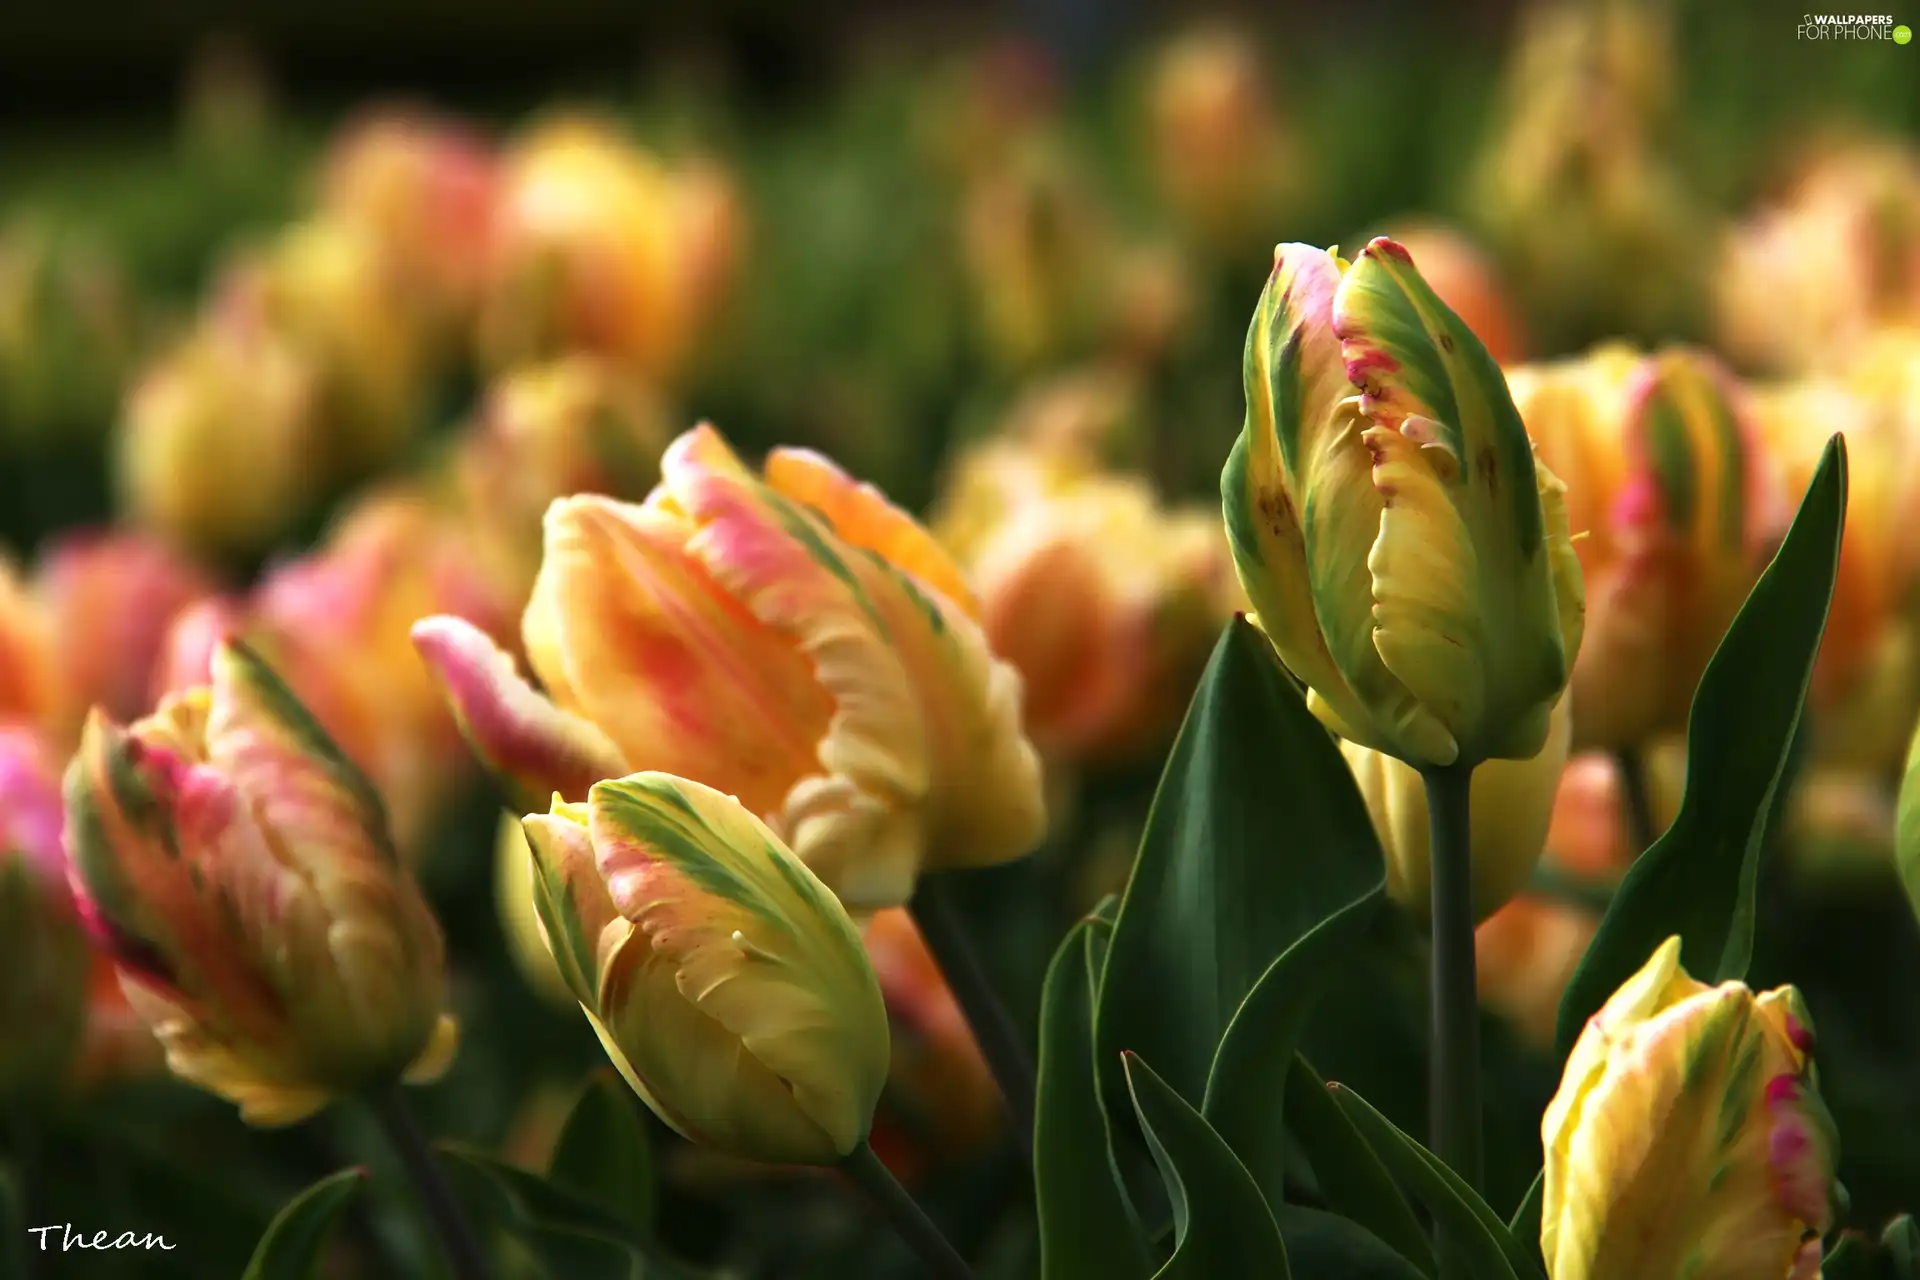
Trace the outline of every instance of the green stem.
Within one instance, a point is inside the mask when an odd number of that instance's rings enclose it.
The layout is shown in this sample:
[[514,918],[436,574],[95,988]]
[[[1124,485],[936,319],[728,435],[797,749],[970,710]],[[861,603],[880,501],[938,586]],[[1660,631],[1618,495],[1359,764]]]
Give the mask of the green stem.
[[1613,755],[1620,782],[1621,801],[1632,851],[1636,857],[1651,846],[1659,834],[1654,814],[1650,782],[1644,753],[1637,746],[1616,749]]
[[1002,1093],[1023,1151],[1033,1151],[1034,1110],[1037,1078],[1033,1057],[1018,1027],[996,991],[953,901],[950,885],[940,873],[922,875],[908,909],[961,1008]]
[[367,1100],[388,1141],[412,1181],[424,1209],[445,1250],[455,1280],[488,1280],[490,1271],[480,1242],[433,1156],[427,1140],[414,1117],[398,1084],[370,1095]]
[[938,1280],[977,1280],[964,1259],[881,1161],[864,1140],[838,1167],[866,1194],[902,1239]]
[[1470,838],[1470,787],[1473,765],[1457,764],[1423,771],[1430,824],[1432,978],[1431,983],[1432,1047],[1430,1079],[1432,1150],[1475,1190],[1481,1188],[1482,1156],[1478,1011],[1474,938],[1476,924]]

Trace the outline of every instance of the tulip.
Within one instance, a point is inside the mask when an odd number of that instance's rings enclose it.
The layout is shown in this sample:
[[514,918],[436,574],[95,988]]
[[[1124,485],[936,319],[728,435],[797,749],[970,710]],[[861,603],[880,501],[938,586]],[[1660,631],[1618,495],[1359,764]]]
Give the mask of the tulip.
[[1249,332],[1246,354],[1247,421],[1221,478],[1227,527],[1239,578],[1280,658],[1307,685],[1314,711],[1342,737],[1424,768],[1538,756],[1581,641],[1582,589],[1560,481],[1535,458],[1501,376],[1476,338],[1428,289],[1399,245],[1377,238],[1351,267],[1328,251],[1283,244]]
[[396,856],[378,796],[277,677],[247,649],[227,643],[214,652],[210,684],[164,699],[155,712],[125,729],[95,712],[66,778],[68,854],[84,917],[116,962],[127,1000],[159,1037],[173,1073],[238,1104],[244,1120],[260,1125],[292,1124],[339,1096],[437,1076],[451,1058],[457,1029],[447,1013],[443,945],[437,922]]
[[[1079,762],[1129,756],[1163,741],[1177,725],[1226,612],[1220,606],[1232,576],[1217,520],[1193,511],[1167,512],[1146,484],[1133,476],[1103,475],[1082,479],[1059,493],[1044,493],[1044,479],[1032,481],[1033,496],[1011,499],[991,533],[965,539],[975,544],[962,560],[980,594],[982,625],[991,648],[1021,672],[1027,732],[1044,753]],[[970,518],[960,512],[961,535]]]
[[328,475],[355,476],[395,460],[423,425],[430,352],[427,333],[411,315],[402,276],[367,229],[354,222],[316,219],[289,228],[261,252],[237,262],[222,282],[218,306],[272,327],[304,354],[316,376],[316,391],[326,434],[320,454],[306,463]]
[[120,721],[136,717],[150,705],[151,681],[173,621],[185,608],[210,594],[213,586],[198,568],[168,545],[137,533],[100,531],[66,536],[47,550],[35,575],[35,590],[58,644],[54,655],[62,704],[54,732],[60,742],[76,741],[89,709],[97,705]]
[[618,497],[642,497],[658,474],[659,459],[670,437],[665,412],[654,393],[618,368],[593,356],[572,355],[550,363],[525,367],[502,376],[490,387],[476,423],[458,447],[454,481],[480,551],[495,566],[501,597],[522,600],[531,589],[540,561],[540,518],[553,500],[578,492],[606,493]]
[[[1568,700],[1563,698],[1553,712],[1547,743],[1529,760],[1492,760],[1474,772],[1469,796],[1475,921],[1486,920],[1526,884],[1544,847],[1562,774],[1567,763],[1571,726]],[[1432,893],[1429,802],[1419,772],[1392,756],[1349,742],[1342,745],[1385,855],[1388,892],[1395,901],[1419,914],[1426,912]]]
[[9,1029],[0,1039],[0,1100],[45,1094],[58,1086],[78,1059],[87,1018],[91,948],[67,883],[61,841],[62,814],[58,766],[41,739],[29,729],[13,726],[0,728],[0,1024]]
[[59,671],[60,655],[56,637],[47,613],[28,585],[21,578],[10,559],[0,553],[0,724],[21,723],[38,726],[50,725],[58,716],[62,695]]
[[1702,985],[1680,968],[1680,938],[1673,937],[1591,1018],[1567,1061],[1560,1090],[1546,1111],[1541,1131],[1546,1149],[1541,1244],[1550,1280],[1632,1280],[1663,1275],[1719,1280],[1777,1277],[1811,1280],[1820,1273],[1821,1237],[1828,1228],[1837,1143],[1816,1086],[1811,1025],[1797,990],[1788,986],[1756,996],[1743,982]]
[[672,168],[630,145],[609,126],[582,116],[550,121],[517,143],[505,159],[483,292],[481,339],[486,353],[496,366],[578,349],[602,354],[650,380],[671,381],[683,372],[703,325],[716,311],[738,250],[738,200],[726,175],[709,167]]
[[1715,300],[1721,345],[1747,361],[1787,373],[1811,372],[1848,358],[1876,325],[1920,324],[1920,161],[1904,143],[1855,140],[1823,147],[1777,199],[1726,232],[1715,277]]
[[[1531,1044],[1551,1048],[1560,1001],[1600,924],[1597,908],[1540,892],[1522,892],[1483,922],[1476,932],[1477,982],[1481,1003],[1508,1018]],[[1609,753],[1589,752],[1571,757],[1557,782],[1540,865],[1601,891],[1613,886],[1638,855],[1627,829],[1618,765]],[[1685,741],[1670,737],[1659,741],[1646,755],[1654,824],[1663,831],[1677,814],[1684,783]],[[1476,825],[1484,811],[1475,808]]]
[[498,180],[495,157],[487,140],[457,123],[407,109],[387,108],[363,117],[336,140],[325,159],[321,210],[324,217],[363,229],[399,278],[397,297],[422,325],[444,330],[470,318],[478,299]]
[[522,624],[528,657],[548,696],[533,692],[505,653],[470,625],[435,617],[415,626],[414,641],[437,676],[473,746],[523,813],[554,792],[577,802],[593,782],[651,766],[721,788],[759,815],[857,912],[904,904],[921,870],[993,864],[1021,856],[1037,842],[1045,821],[1037,760],[1020,727],[1020,678],[985,647],[971,590],[932,536],[878,494],[809,451],[775,450],[762,477],[749,471],[710,426],[684,434],[665,452],[662,486],[641,506],[585,494],[556,503],[546,515],[546,555]]
[[[1001,1104],[993,1076],[975,1040],[963,1010],[941,974],[938,964],[906,911],[893,909],[877,913],[864,929],[864,943],[893,1023],[893,1044],[890,1095],[892,1109],[908,1113],[899,1155],[906,1164],[919,1152],[951,1158],[975,1150],[1001,1132]],[[926,1145],[910,1144],[912,1137]]]
[[1472,176],[1470,198],[1479,222],[1535,308],[1576,333],[1665,330],[1688,323],[1706,284],[1696,231],[1706,221],[1664,142],[1671,132],[1667,118],[1677,77],[1671,23],[1662,6],[1634,0],[1600,0],[1596,3],[1541,5],[1527,12],[1494,129]]
[[1155,177],[1165,198],[1194,230],[1226,248],[1240,247],[1247,234],[1271,219],[1292,194],[1292,176],[1300,170],[1295,143],[1274,104],[1262,51],[1244,33],[1225,28],[1204,28],[1187,33],[1160,49],[1148,74],[1147,103]]
[[1541,459],[1568,483],[1569,525],[1583,535],[1576,544],[1589,602],[1585,637],[1572,677],[1575,747],[1623,749],[1685,726],[1695,689],[1709,659],[1762,569],[1786,514],[1781,479],[1740,389],[1710,356],[1678,348],[1643,357],[1623,346],[1605,346],[1580,359],[1510,371],[1509,386]]
[[313,460],[323,451],[317,373],[309,357],[279,334],[251,319],[230,315],[205,323],[164,355],[136,383],[125,404],[116,460],[117,481],[124,503],[138,523],[193,548],[216,553],[253,553],[270,543],[307,509],[318,485]]
[[408,637],[414,620],[443,610],[472,620],[491,635],[505,631],[500,604],[469,558],[468,535],[422,495],[405,486],[372,492],[350,509],[313,553],[273,568],[246,601],[215,601],[180,616],[166,645],[164,692],[207,682],[208,662],[223,638],[240,637],[270,661],[345,755],[370,779],[385,803],[394,840],[410,863],[418,857],[446,803],[470,778],[459,734],[433,679],[421,665]]
[[533,893],[550,950],[617,1069],[661,1119],[693,1142],[768,1163],[837,1164],[864,1145],[889,1065],[889,1040],[884,999],[853,922],[833,895],[771,830],[733,799],[698,783],[654,772],[594,784],[585,803],[555,800],[550,813],[525,819],[534,859]]

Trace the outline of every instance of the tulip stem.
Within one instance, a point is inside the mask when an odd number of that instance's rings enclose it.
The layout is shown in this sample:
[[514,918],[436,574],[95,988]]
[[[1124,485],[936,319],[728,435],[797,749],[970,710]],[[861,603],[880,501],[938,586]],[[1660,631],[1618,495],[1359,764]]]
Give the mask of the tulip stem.
[[938,1280],[975,1280],[974,1273],[961,1255],[877,1156],[869,1144],[864,1141],[839,1164],[842,1170],[870,1199],[902,1239]]
[[454,1195],[398,1085],[368,1095],[368,1103],[396,1156],[404,1167],[443,1246],[455,1280],[488,1280],[490,1269],[476,1233]]
[[1473,765],[1456,763],[1423,771],[1430,820],[1432,981],[1431,986],[1432,1049],[1430,1064],[1430,1122],[1433,1151],[1476,1191],[1482,1178],[1479,1034],[1475,945],[1475,918],[1470,833],[1470,787]]
[[1637,857],[1653,844],[1658,835],[1645,756],[1638,747],[1625,747],[1614,751],[1614,759],[1620,782],[1621,801],[1633,854]]
[[912,917],[962,1011],[1000,1089],[1024,1153],[1033,1151],[1034,1113],[1037,1076],[1033,1057],[1016,1023],[997,992],[953,900],[950,888],[940,873],[923,874],[908,907]]

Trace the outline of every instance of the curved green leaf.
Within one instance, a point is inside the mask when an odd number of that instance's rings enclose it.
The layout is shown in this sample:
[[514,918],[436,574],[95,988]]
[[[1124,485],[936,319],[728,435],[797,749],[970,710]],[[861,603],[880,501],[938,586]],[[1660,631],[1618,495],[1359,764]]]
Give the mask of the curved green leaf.
[[1385,902],[1383,892],[1369,895],[1316,925],[1275,959],[1245,998],[1222,1036],[1206,1084],[1202,1112],[1248,1168],[1271,1204],[1283,1201],[1287,1140],[1284,1105],[1286,1074],[1331,965],[1361,938]]
[[547,1173],[551,1182],[599,1205],[642,1232],[651,1230],[655,1198],[651,1143],[631,1090],[611,1067],[595,1071],[583,1086],[557,1140]]
[[1275,1213],[1292,1267],[1303,1277],[1336,1277],[1340,1280],[1422,1280],[1423,1272],[1394,1249],[1351,1219],[1331,1213],[1295,1205],[1281,1204]]
[[1666,938],[1679,934],[1689,971],[1710,982],[1745,977],[1752,950],[1755,889],[1763,837],[1797,728],[1830,603],[1844,524],[1848,459],[1839,435],[1830,441],[1782,546],[1750,594],[1709,664],[1694,700],[1689,722],[1687,780],[1682,806],[1671,827],[1629,870],[1561,1001],[1555,1042],[1562,1058],[1570,1051],[1584,1024]]
[[1170,1261],[1156,1273],[1156,1280],[1215,1280],[1228,1276],[1258,1276],[1270,1280],[1289,1280],[1288,1258],[1274,1217],[1254,1180],[1228,1146],[1197,1112],[1134,1053],[1124,1056],[1125,1075],[1139,1121],[1173,1207],[1176,1245]]
[[1264,636],[1242,616],[1229,624],[1217,645],[1163,775],[1118,919],[1100,988],[1095,1031],[1103,1064],[1130,1050],[1157,1064],[1171,1087],[1190,1102],[1202,1098],[1218,1044],[1243,1000],[1277,957],[1330,916],[1360,901],[1384,884],[1384,865],[1373,827],[1346,762],[1328,732],[1310,712]]
[[1286,1102],[1289,1128],[1305,1151],[1324,1199],[1330,1206],[1383,1240],[1430,1278],[1440,1273],[1433,1249],[1412,1209],[1373,1149],[1329,1092],[1324,1080],[1304,1057],[1296,1055],[1286,1075]]
[[314,1274],[340,1214],[359,1193],[368,1176],[366,1169],[352,1168],[337,1172],[311,1185],[286,1204],[269,1225],[244,1272],[243,1280],[306,1280]]
[[1142,1231],[1120,1186],[1111,1158],[1107,1122],[1096,1088],[1093,1046],[1094,937],[1108,928],[1103,921],[1089,917],[1068,933],[1049,967],[1042,998],[1034,1162],[1043,1280],[1147,1278],[1152,1269]]
[[1539,1258],[1543,1210],[1544,1182],[1544,1169],[1534,1180],[1508,1225],[1509,1232],[1519,1241],[1530,1248],[1532,1257]]
[[1536,1276],[1537,1271],[1505,1227],[1474,1191],[1446,1166],[1355,1093],[1334,1082],[1328,1090],[1397,1179],[1428,1209],[1443,1237],[1457,1248],[1474,1280],[1519,1280]]

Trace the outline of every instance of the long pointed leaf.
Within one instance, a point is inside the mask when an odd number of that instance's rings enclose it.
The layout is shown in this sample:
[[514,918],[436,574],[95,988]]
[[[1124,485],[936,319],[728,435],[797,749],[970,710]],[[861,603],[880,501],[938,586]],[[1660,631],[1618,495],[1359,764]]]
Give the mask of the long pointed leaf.
[[1305,1058],[1296,1055],[1285,1077],[1288,1125],[1304,1148],[1325,1200],[1338,1212],[1368,1228],[1431,1278],[1440,1273],[1434,1252],[1410,1205],[1368,1142],[1330,1093],[1323,1079]]
[[1153,1271],[1144,1238],[1120,1185],[1110,1157],[1108,1121],[1096,1090],[1093,1028],[1094,943],[1109,926],[1092,917],[1077,924],[1058,949],[1046,977],[1042,1001],[1034,1166],[1044,1280],[1143,1280]]
[[308,1187],[286,1205],[267,1228],[246,1269],[242,1280],[306,1280],[313,1275],[340,1215],[363,1188],[368,1175],[365,1169],[351,1168],[334,1173]]
[[1844,524],[1848,464],[1843,439],[1835,435],[1823,456],[1784,543],[1754,588],[1705,671],[1689,719],[1687,787],[1675,823],[1630,869],[1562,999],[1555,1045],[1564,1059],[1585,1023],[1667,937],[1679,934],[1689,971],[1718,980],[1744,977],[1751,956],[1755,889],[1764,834],[1800,717],[1830,604]]
[[1172,1258],[1156,1275],[1156,1280],[1210,1280],[1239,1275],[1285,1280],[1291,1276],[1285,1248],[1272,1213],[1250,1174],[1205,1119],[1135,1055],[1127,1054],[1123,1064],[1139,1121],[1174,1207],[1176,1245]]

